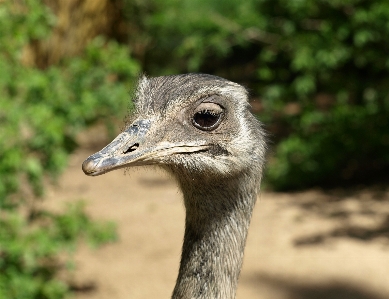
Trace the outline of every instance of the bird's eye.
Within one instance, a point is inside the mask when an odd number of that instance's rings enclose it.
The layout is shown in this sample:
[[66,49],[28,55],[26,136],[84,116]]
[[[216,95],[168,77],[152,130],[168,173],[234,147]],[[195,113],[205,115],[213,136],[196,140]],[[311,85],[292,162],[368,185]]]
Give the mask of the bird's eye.
[[192,122],[195,127],[201,130],[207,131],[211,131],[217,128],[221,122],[223,114],[223,109],[220,105],[213,103],[202,103],[195,109]]

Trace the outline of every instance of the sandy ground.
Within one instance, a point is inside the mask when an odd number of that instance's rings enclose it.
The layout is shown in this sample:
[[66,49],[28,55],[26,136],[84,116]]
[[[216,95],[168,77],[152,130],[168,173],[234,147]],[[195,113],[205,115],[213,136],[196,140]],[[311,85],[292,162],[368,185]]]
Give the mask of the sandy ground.
[[[376,299],[389,298],[389,188],[370,187],[366,189],[321,191],[311,190],[293,194],[263,192],[256,205],[247,243],[244,262],[236,298],[289,299]],[[184,226],[184,211],[180,192],[173,181],[162,172],[151,169],[133,169],[126,175],[120,170],[98,177],[86,177],[81,169],[82,161],[96,149],[84,147],[71,157],[70,165],[57,186],[50,188],[47,204],[59,208],[63,203],[81,199],[87,202],[87,210],[93,218],[114,221],[118,224],[119,241],[94,250],[84,245],[76,254],[77,267],[73,279],[77,288],[76,299],[125,299],[170,298],[177,274]]]

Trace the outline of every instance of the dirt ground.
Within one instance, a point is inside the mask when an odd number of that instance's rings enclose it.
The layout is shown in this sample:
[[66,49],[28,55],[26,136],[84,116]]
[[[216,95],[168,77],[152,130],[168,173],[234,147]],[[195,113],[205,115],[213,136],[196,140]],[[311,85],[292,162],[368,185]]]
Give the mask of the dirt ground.
[[[255,209],[249,234],[237,295],[237,299],[320,299],[324,298],[339,299],[378,299],[389,298],[389,188],[381,187],[360,188],[328,191],[312,190],[296,193],[282,193],[262,192]],[[184,225],[184,210],[180,193],[173,180],[155,169],[133,169],[125,175],[121,169],[98,177],[86,177],[80,168],[83,160],[97,149],[88,147],[77,151],[71,158],[70,165],[57,186],[50,188],[48,204],[58,208],[64,203],[81,199],[87,203],[87,211],[96,219],[116,221],[118,227],[119,241],[94,250],[84,245],[76,254],[77,267],[73,279],[77,290],[75,299],[125,299],[170,298],[177,276]]]

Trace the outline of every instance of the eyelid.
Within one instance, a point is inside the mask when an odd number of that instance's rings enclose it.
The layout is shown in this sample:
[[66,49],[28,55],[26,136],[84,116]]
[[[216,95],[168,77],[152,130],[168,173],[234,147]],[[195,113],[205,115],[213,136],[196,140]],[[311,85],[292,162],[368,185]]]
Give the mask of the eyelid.
[[216,94],[217,95],[208,96],[204,98],[203,99],[199,104],[200,105],[202,103],[213,103],[218,105],[224,109],[226,109],[225,108],[222,103],[224,101],[220,100],[223,98],[221,96]]
[[202,102],[195,108],[193,112],[196,113],[202,111],[215,111],[216,113],[219,112],[221,112],[217,114],[223,113],[224,109],[222,106],[217,103],[209,102]]

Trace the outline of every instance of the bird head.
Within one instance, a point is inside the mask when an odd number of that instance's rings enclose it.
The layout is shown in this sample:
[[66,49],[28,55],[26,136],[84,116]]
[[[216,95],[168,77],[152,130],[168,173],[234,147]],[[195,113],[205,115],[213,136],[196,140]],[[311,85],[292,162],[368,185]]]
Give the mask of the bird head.
[[246,89],[240,85],[216,76],[200,74],[187,74],[152,78],[142,77],[139,81],[134,100],[135,106],[131,121],[113,141],[100,151],[92,155],[85,160],[82,166],[84,173],[91,176],[100,175],[119,168],[154,164],[163,166],[177,176],[185,175],[193,179],[206,177],[213,174],[219,177],[226,177],[251,170],[261,172],[264,159],[265,143],[263,130],[258,120],[249,111],[248,97]]

